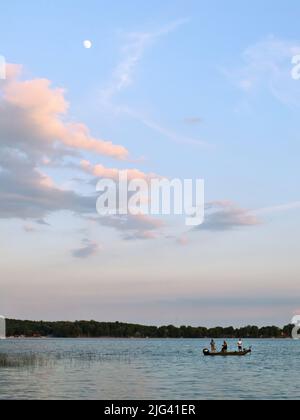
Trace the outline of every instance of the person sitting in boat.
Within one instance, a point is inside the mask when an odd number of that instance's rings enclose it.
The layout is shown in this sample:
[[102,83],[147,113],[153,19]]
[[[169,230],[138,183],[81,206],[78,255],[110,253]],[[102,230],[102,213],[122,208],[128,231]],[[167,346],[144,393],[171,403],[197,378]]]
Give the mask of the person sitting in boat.
[[227,353],[228,349],[228,345],[226,341],[225,340],[222,348],[222,353]]
[[243,343],[242,339],[239,339],[238,344],[238,351],[241,352],[243,351]]
[[214,340],[212,340],[210,344],[211,348],[211,353],[216,353],[216,345]]

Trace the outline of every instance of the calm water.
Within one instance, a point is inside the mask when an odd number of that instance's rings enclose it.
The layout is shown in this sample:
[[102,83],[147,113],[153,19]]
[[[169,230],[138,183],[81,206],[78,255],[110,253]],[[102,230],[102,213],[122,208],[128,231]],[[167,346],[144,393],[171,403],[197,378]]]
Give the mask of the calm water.
[[[243,358],[203,358],[202,349],[208,346],[208,341],[196,340],[17,340],[0,342],[0,360],[6,355],[11,364],[9,367],[0,367],[0,399],[223,399],[300,399],[300,341],[284,340],[250,340],[244,343],[253,346],[253,355]],[[236,340],[230,345],[235,346]]]

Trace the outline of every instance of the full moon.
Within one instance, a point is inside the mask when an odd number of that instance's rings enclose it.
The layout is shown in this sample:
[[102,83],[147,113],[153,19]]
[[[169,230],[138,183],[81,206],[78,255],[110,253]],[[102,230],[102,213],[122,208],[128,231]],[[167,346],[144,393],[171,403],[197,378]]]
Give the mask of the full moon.
[[89,40],[85,40],[83,43],[84,48],[89,49],[93,48],[92,47],[92,42]]

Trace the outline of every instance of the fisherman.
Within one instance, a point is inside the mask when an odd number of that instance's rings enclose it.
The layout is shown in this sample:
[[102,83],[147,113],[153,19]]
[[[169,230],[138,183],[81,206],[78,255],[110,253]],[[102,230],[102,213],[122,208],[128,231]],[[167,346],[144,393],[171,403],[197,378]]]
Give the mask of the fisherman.
[[211,348],[211,353],[216,353],[216,345],[214,340],[212,339],[210,344]]
[[239,339],[238,344],[238,351],[241,352],[243,351],[243,343],[242,339]]
[[228,349],[228,345],[226,341],[225,340],[222,348],[222,353],[227,353]]

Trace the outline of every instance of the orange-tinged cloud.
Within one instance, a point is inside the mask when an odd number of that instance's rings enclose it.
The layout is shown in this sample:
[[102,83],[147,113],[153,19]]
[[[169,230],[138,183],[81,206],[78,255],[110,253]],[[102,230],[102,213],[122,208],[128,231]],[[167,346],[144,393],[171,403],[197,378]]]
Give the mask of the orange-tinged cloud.
[[17,64],[13,64],[7,63],[6,66],[6,80],[16,79],[17,78],[21,75],[23,67],[22,66],[22,65]]
[[[121,170],[114,168],[107,168],[100,164],[94,165],[86,160],[82,160],[80,165],[83,170],[88,173],[96,177],[102,178],[106,178],[116,180],[118,181]],[[128,180],[133,180],[135,179],[148,181],[157,176],[153,174],[147,174],[137,169],[126,169]]]
[[[60,188],[48,174],[46,170],[64,167],[79,168],[95,177],[119,180],[120,169],[107,168],[102,165],[94,165],[88,161],[73,163],[73,158],[82,159],[81,152],[87,151],[124,160],[129,154],[126,148],[92,137],[87,126],[81,123],[68,121],[69,104],[66,100],[64,89],[52,88],[50,80],[40,79],[23,81],[19,79],[21,73],[21,66],[8,65],[7,79],[0,85],[0,152],[0,219],[17,218],[28,221],[32,220],[39,224],[45,224],[44,219],[53,213],[61,211],[69,211],[78,216],[91,217],[95,212],[95,195],[83,195],[72,189]],[[126,217],[109,217],[99,219],[100,225],[116,229],[124,240],[154,239],[160,236],[164,224],[160,220],[144,215],[132,216]],[[72,255],[77,258],[87,258],[95,254],[99,249],[99,245],[86,239],[82,247],[73,251]],[[147,174],[137,169],[129,169],[127,172],[129,181],[135,179],[149,181],[156,175]],[[32,232],[31,225],[26,222],[26,232]],[[68,161],[71,156],[72,164]]]
[[50,142],[59,142],[72,149],[84,151],[88,151],[122,160],[128,159],[129,153],[125,147],[119,145],[115,145],[111,142],[98,139],[92,137],[87,126],[81,123],[73,122],[65,122],[69,108],[69,104],[66,100],[64,90],[59,88],[52,88],[50,80],[44,79],[38,79],[27,81],[20,81],[16,78],[21,69],[17,66],[9,66],[9,76],[3,90],[3,97],[6,102],[24,111],[29,121],[42,138]]

